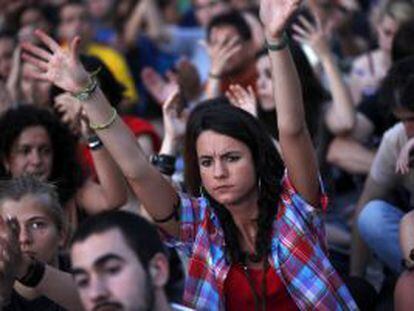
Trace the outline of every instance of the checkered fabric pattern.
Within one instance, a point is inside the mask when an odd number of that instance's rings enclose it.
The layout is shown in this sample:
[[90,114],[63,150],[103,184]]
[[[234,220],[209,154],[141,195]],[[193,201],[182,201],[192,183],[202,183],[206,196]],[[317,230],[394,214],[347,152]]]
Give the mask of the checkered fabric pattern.
[[[288,291],[300,310],[358,310],[357,306],[348,290],[331,264],[327,256],[325,233],[321,215],[327,206],[327,198],[321,186],[321,207],[316,209],[304,201],[294,188],[286,174],[282,182],[282,192],[277,215],[273,225],[271,251],[268,260],[286,286]],[[163,232],[166,244],[172,247],[176,247],[189,257],[188,276],[185,287],[184,302],[188,305],[198,310],[224,310],[225,306],[223,291],[225,279],[230,269],[230,265],[226,259],[224,234],[217,216],[205,198],[190,198],[181,194],[180,218],[181,222],[180,239],[175,239]]]

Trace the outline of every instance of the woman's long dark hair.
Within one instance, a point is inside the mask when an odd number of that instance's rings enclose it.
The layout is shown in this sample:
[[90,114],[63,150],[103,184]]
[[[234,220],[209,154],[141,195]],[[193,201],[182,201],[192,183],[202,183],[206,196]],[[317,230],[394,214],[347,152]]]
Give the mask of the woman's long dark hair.
[[53,183],[57,187],[60,203],[63,205],[74,196],[77,190],[82,186],[84,179],[80,165],[78,161],[77,146],[77,141],[66,126],[60,123],[56,116],[48,110],[29,105],[25,105],[10,109],[0,117],[0,157],[1,161],[0,166],[0,178],[11,178],[4,166],[4,160],[9,158],[12,147],[24,130],[30,127],[41,126],[45,128],[50,138],[53,151],[53,166],[48,181]]
[[[323,113],[323,104],[329,100],[330,98],[312,69],[312,67],[302,49],[296,43],[290,42],[290,48],[291,54],[298,72],[304,101],[305,120],[312,139],[315,143],[319,141],[319,136],[321,133],[321,121]],[[275,110],[268,111],[264,111],[259,104],[258,107],[258,112],[259,120],[264,123],[265,126],[271,135],[277,139],[278,139],[278,134],[277,119]],[[268,54],[267,49],[265,49],[256,54],[256,60]]]
[[[248,113],[230,105],[226,98],[219,98],[201,103],[191,114],[187,126],[184,154],[185,162],[185,181],[189,193],[194,196],[201,196],[200,187],[202,186],[196,148],[197,139],[202,132],[209,130],[231,137],[245,144],[252,154],[259,188],[258,204],[259,208],[258,225],[258,231],[255,249],[257,259],[269,255],[270,248],[272,225],[275,219],[281,191],[281,181],[284,171],[283,163],[270,137],[258,120]],[[223,229],[226,243],[226,256],[232,262],[240,262],[245,260],[245,254],[241,249],[238,237],[239,232],[229,211],[207,194],[206,195],[217,214]]]

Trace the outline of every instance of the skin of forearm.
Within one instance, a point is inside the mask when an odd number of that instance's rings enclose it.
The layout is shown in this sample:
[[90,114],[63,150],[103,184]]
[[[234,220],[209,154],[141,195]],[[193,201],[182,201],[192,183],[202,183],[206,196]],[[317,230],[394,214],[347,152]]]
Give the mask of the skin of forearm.
[[160,150],[159,154],[164,154],[174,156],[178,153],[178,148],[179,142],[175,139],[166,135],[165,134]]
[[48,265],[46,267],[45,274],[39,285],[35,288],[38,292],[47,297],[66,309],[75,311],[83,309],[77,290],[75,283],[71,274],[63,272]]
[[359,174],[367,174],[370,169],[375,156],[375,151],[367,148],[358,142],[348,137],[336,137],[331,143],[328,150],[327,159],[328,162],[337,166],[341,168],[350,173]]
[[[177,195],[174,189],[164,178],[160,172],[149,163],[147,158],[137,142],[134,135],[121,119],[118,117],[110,128],[97,131],[97,134],[102,141],[128,181],[137,197],[147,209],[151,216],[157,219],[165,218],[170,213],[173,206],[177,199]],[[113,112],[111,106],[99,88],[91,95],[88,100],[84,101],[84,109],[90,121],[95,124],[105,124],[111,117]],[[179,228],[176,222],[171,221],[161,227],[173,234],[178,236]],[[154,195],[162,193],[157,200],[154,200]]]
[[388,190],[378,185],[369,177],[368,177],[365,183],[363,191],[359,199],[355,208],[352,230],[351,256],[350,259],[350,275],[355,276],[363,277],[364,276],[369,257],[370,252],[367,246],[360,236],[357,224],[357,220],[361,212],[367,203],[374,199],[381,199]]
[[207,82],[205,91],[206,93],[206,98],[208,99],[212,99],[222,95],[220,90],[221,80],[217,78],[209,77]]
[[329,110],[329,113],[334,116],[335,132],[348,132],[352,130],[355,124],[355,111],[350,91],[345,83],[342,78],[338,68],[331,54],[330,53],[321,57],[322,64],[325,71],[329,80],[330,85],[332,98],[333,98],[332,105]]
[[[146,157],[137,142],[133,134],[121,119],[117,117],[110,130],[100,130],[96,132],[111,155],[113,159],[117,159],[117,162],[125,176],[139,180],[146,178],[146,171],[145,169],[148,165]],[[98,88],[83,105],[84,109],[88,116],[91,123],[98,124],[105,124],[112,117],[112,107],[103,94],[100,88]],[[112,143],[116,141],[116,146]]]
[[[280,134],[296,134],[304,130],[305,124],[303,102],[301,87],[296,69],[293,62],[292,58],[288,49],[282,49],[284,50],[269,53],[274,74],[273,75],[274,97],[278,118],[278,126]],[[288,99],[292,103],[285,103]]]
[[404,258],[408,260],[414,264],[414,262],[410,257],[410,253],[414,248],[414,211],[411,211],[411,212],[405,215],[402,220],[400,226],[400,242]]
[[120,206],[126,203],[127,197],[127,184],[121,172],[116,164],[108,152],[104,147],[99,150],[93,151],[91,152],[95,167],[99,183],[102,189],[102,195],[104,196],[107,203],[107,207],[110,208],[116,206]]

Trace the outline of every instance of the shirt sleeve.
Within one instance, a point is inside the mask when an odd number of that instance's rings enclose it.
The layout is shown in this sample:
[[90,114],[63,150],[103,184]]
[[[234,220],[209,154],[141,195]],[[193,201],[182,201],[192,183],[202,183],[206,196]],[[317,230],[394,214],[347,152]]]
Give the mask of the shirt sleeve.
[[400,131],[405,129],[399,127],[400,123],[397,126],[392,128],[386,132],[382,140],[379,148],[377,152],[370,170],[370,176],[376,183],[380,185],[391,189],[396,182],[398,178],[395,172],[396,161],[398,157],[400,149],[398,147],[398,136]]
[[289,178],[286,170],[282,183],[281,205],[282,209],[282,217],[284,217],[285,222],[290,224],[297,233],[306,235],[310,234],[317,238],[323,245],[326,245],[326,240],[323,219],[321,214],[327,211],[328,203],[328,199],[321,177],[319,176],[320,193],[319,206],[313,206],[306,201],[297,191]]
[[201,213],[205,212],[205,202],[201,199],[192,198],[185,194],[179,192],[180,202],[178,209],[178,215],[180,226],[180,230],[179,237],[177,237],[170,235],[165,231],[160,229],[161,234],[164,242],[168,247],[173,247],[183,252],[188,256],[190,256],[193,244],[195,240],[202,217]]

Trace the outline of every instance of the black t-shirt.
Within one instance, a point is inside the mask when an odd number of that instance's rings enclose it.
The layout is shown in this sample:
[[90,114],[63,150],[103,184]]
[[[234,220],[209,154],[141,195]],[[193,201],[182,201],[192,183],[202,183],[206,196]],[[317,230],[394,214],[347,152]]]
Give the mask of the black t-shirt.
[[28,300],[23,297],[19,294],[13,289],[10,304],[2,309],[5,311],[64,311],[66,310],[55,303],[51,300],[43,296],[32,300]]
[[[43,296],[30,300],[26,299],[13,289],[10,299],[10,303],[5,307],[4,306],[3,311],[65,311],[66,309],[60,306],[51,300]],[[69,260],[67,256],[59,256],[59,269],[68,273],[70,266]]]
[[397,120],[392,113],[389,105],[382,103],[379,99],[378,93],[373,95],[364,97],[359,106],[358,107],[358,111],[371,121],[375,128],[374,133],[375,136],[382,137],[383,133],[395,124],[397,123]]

